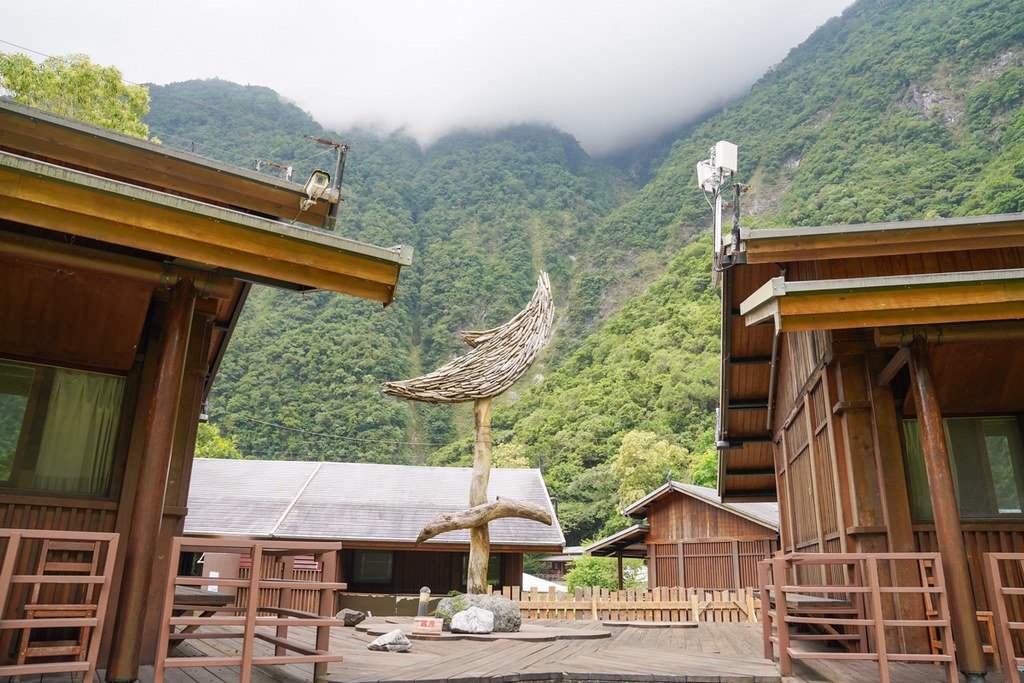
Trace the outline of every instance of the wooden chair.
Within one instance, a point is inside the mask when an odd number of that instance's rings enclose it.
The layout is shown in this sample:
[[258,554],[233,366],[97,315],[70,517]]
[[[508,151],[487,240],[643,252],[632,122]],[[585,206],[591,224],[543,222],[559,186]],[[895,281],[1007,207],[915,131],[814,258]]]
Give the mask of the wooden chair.
[[[41,577],[66,576],[67,581],[55,584],[52,579],[33,582],[24,609],[24,619],[92,618],[97,615],[97,583],[75,583],[75,577],[96,576],[103,542],[99,541],[86,541],[42,539],[35,575]],[[87,656],[92,626],[78,626],[60,630],[69,634],[78,629],[77,637],[58,640],[32,640],[32,632],[40,627],[27,626],[22,629],[16,664],[23,665],[28,658],[74,658],[70,661],[84,661]]]

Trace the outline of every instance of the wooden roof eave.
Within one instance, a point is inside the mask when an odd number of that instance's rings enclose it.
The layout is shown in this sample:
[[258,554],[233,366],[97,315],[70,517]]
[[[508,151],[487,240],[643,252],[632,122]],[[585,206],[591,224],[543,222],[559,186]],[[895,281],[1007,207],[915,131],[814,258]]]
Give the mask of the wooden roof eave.
[[295,289],[325,289],[378,301],[386,305],[393,300],[401,266],[412,264],[412,247],[404,246],[384,248],[278,222],[10,154],[0,152],[0,199],[4,200],[4,217],[10,220],[180,258],[220,268],[222,273],[235,274],[242,279]]
[[801,228],[761,229],[741,228],[740,250],[732,255],[735,261],[749,264],[812,261],[918,253],[960,251],[983,248],[988,249],[1024,246],[1024,212],[1017,213],[869,224]]
[[[730,501],[718,500],[711,498],[699,491],[684,487],[677,482],[672,481],[665,484],[624,509],[625,515],[636,518],[647,515],[653,503],[662,498],[669,493],[674,492],[694,498],[714,507],[722,510],[774,531],[779,531],[776,523],[744,510],[726,505],[727,502],[740,502],[734,498]],[[764,502],[763,500],[751,498],[747,502]],[[744,473],[739,476],[752,476]]]
[[[0,101],[0,150],[72,167],[116,179],[130,179],[133,183],[264,215],[292,219],[298,212],[300,202],[306,198],[302,185],[227,164],[104,128],[8,101]],[[303,213],[303,220],[321,226],[331,205],[319,200]]]
[[643,542],[650,528],[647,524],[637,524],[598,541],[582,549],[584,554],[594,556],[613,556],[621,551],[627,557],[647,557],[646,548],[630,550],[630,546]]
[[809,281],[787,281],[782,277],[773,278],[741,303],[740,312],[748,326],[769,322],[775,325],[776,332],[933,324],[1024,318],[1024,269],[997,270]]
[[[740,315],[735,292],[736,266],[723,271],[722,286],[721,361],[719,406],[716,414],[715,438],[719,456],[717,480],[717,492],[723,502],[774,502],[777,498],[773,468],[771,477],[766,477],[760,469],[752,473],[749,469],[734,470],[730,465],[729,453],[745,450],[750,437],[738,437],[730,433],[733,402],[730,391],[737,364],[746,365],[765,364],[769,366],[769,384],[766,410],[767,414],[764,434],[768,435],[772,419],[774,388],[776,379],[775,366],[780,338],[778,333],[772,335],[771,353],[765,357],[738,359],[733,357],[734,341],[743,342],[733,339],[733,321]],[[737,488],[736,481],[749,481],[752,476],[759,482],[757,490]]]

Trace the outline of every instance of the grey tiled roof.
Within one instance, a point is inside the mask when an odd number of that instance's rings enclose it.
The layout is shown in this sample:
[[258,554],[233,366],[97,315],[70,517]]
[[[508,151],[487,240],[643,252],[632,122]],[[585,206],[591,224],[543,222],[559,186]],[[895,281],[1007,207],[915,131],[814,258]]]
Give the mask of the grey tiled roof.
[[[194,461],[184,533],[195,535],[235,535],[318,540],[367,541],[412,543],[424,525],[440,513],[467,509],[471,469],[372,464],[200,459]],[[487,499],[506,497],[532,502],[554,511],[538,469],[491,469]],[[557,522],[551,527],[531,520],[507,518],[490,522],[490,542],[495,545],[563,546],[565,541]],[[469,542],[468,530],[443,533],[424,545]]]

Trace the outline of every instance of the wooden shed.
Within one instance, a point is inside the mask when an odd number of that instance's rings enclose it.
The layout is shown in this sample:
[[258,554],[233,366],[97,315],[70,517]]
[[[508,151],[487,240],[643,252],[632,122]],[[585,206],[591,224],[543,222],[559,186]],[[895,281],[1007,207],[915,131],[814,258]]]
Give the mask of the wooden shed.
[[[466,559],[469,548],[469,530],[447,532],[417,546],[416,539],[421,529],[439,514],[467,509],[471,468],[429,467],[357,463],[199,459],[194,462],[184,533],[193,536],[234,536],[312,541],[343,541],[340,564],[350,593],[413,594],[426,584],[436,596],[466,589]],[[491,558],[489,579],[496,586],[522,586],[523,553],[561,550],[564,539],[539,469],[491,469],[488,500],[506,497],[537,504],[547,510],[555,521],[552,526],[521,518],[502,518],[489,523]]]
[[648,587],[683,587],[713,590],[750,588],[757,585],[756,562],[772,555],[778,548],[778,506],[771,502],[723,502],[714,489],[672,481],[625,508],[624,514],[632,518],[646,520],[646,524],[638,525],[588,546],[585,550],[591,555],[625,557],[643,557],[648,565]]
[[[135,679],[140,661],[152,661],[167,572],[166,560],[172,537],[182,534],[195,437],[201,407],[249,289],[255,282],[299,291],[321,289],[343,292],[387,304],[393,300],[401,267],[411,263],[411,247],[380,248],[307,227],[322,223],[331,206],[319,200],[297,218],[304,187],[8,102],[0,101],[0,336],[0,514],[5,529],[119,533],[110,604],[101,663],[111,680]],[[16,600],[6,600],[8,619],[19,607]]]
[[[863,225],[740,231],[722,246],[722,378],[717,440],[720,451],[719,491],[725,501],[779,500],[782,552],[857,553],[940,551],[953,616],[953,629],[961,670],[974,675],[985,672],[975,612],[988,608],[981,565],[982,553],[1024,548],[1024,442],[1021,431],[1024,391],[1024,213]],[[920,644],[902,642],[892,646],[912,649]]]

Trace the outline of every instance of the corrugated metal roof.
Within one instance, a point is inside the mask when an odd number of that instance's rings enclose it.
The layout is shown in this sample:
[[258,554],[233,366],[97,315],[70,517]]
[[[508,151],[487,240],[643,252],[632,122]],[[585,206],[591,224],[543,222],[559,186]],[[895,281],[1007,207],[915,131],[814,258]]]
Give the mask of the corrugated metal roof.
[[[472,469],[347,463],[199,459],[194,461],[184,533],[195,535],[239,535],[280,538],[413,543],[423,526],[438,514],[467,509]],[[494,500],[500,496],[536,503],[554,513],[539,469],[491,469],[487,499]],[[564,546],[564,538],[556,518],[553,526],[518,518],[504,518],[489,523],[491,545]],[[469,530],[447,532],[424,544],[468,544]]]

